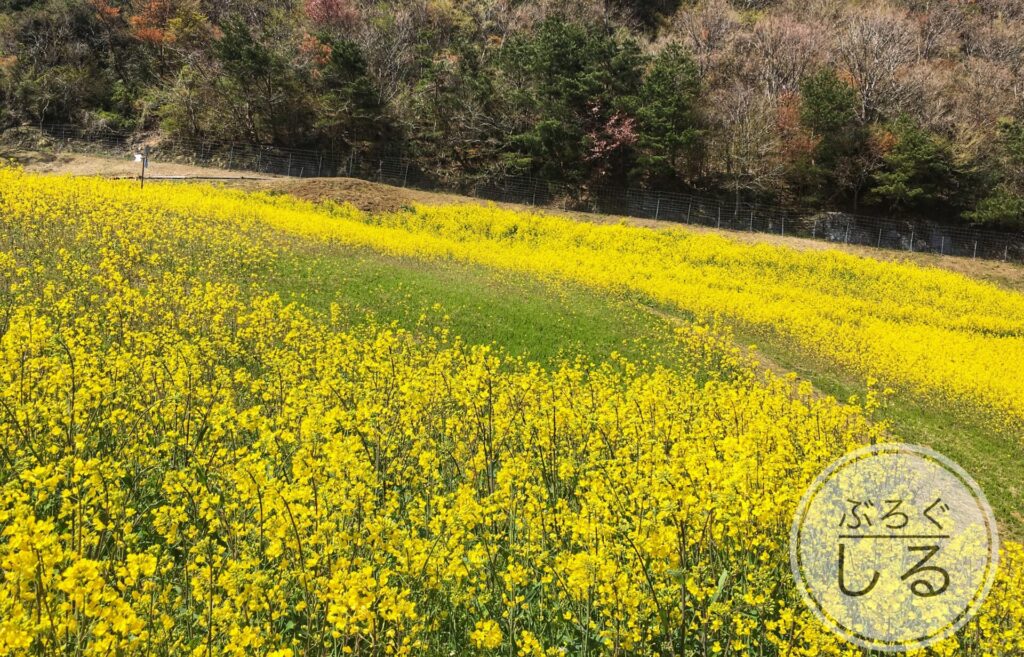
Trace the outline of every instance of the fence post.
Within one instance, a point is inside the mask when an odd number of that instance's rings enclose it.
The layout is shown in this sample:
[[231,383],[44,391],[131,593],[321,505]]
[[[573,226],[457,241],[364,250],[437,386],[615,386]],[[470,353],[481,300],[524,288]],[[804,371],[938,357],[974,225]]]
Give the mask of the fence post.
[[753,232],[754,213],[754,209],[752,207],[750,215],[749,232]]
[[290,152],[289,155],[287,169],[287,176],[289,177],[291,176],[292,160],[292,155]]
[[231,144],[229,151],[229,157],[228,168],[230,171],[233,167],[233,144]]
[[910,253],[914,251],[914,238],[915,232],[913,226],[912,228],[909,246]]
[[940,247],[940,255],[944,255],[944,246],[946,238],[944,234],[941,238]]
[[816,234],[817,218],[815,218],[813,223],[812,230],[812,239],[816,238]]
[[408,173],[410,164],[407,160],[405,167],[403,177],[403,187],[407,186],[408,177]]
[[850,226],[850,222],[848,221],[847,223],[845,236],[844,241],[847,244],[849,244]]
[[721,209],[721,204],[718,205],[717,224],[717,228],[721,228],[721,213],[722,207]]
[[879,234],[878,239],[877,246],[879,249],[881,245],[881,241],[883,230],[882,226],[879,229]]
[[260,147],[257,152],[258,154],[257,165],[256,169],[257,173],[261,172],[261,166],[262,150]]
[[148,165],[149,150],[149,146],[144,146],[143,148],[141,168],[140,179],[140,188],[144,187],[145,175],[146,169]]
[[976,239],[974,242],[974,247],[973,252],[972,259],[976,259],[977,255],[977,251],[978,243]]
[[660,219],[660,206],[661,200],[660,195],[657,199],[656,210],[655,218],[656,220]]
[[785,216],[784,213],[781,217],[781,236],[783,236],[784,238],[785,232]]
[[686,223],[689,224],[690,222],[690,217],[692,206],[692,201],[688,202],[688,207],[686,217]]
[[321,153],[319,154],[318,165],[318,172],[317,177],[322,177],[322,170],[323,154]]

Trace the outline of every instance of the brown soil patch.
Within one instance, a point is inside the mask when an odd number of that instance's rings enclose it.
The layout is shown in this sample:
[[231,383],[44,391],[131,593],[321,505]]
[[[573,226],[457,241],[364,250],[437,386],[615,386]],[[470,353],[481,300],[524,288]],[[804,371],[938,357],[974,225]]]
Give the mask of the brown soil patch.
[[[347,202],[364,211],[377,213],[398,211],[415,203],[428,204],[463,204],[468,203],[485,204],[486,201],[444,192],[431,192],[393,186],[354,178],[278,178],[253,184],[253,188],[289,194],[307,200],[317,202],[328,200],[340,203]],[[510,204],[497,204],[503,207],[520,209],[524,207]]]
[[313,178],[309,179],[280,179],[269,181],[261,181],[252,185],[256,189],[288,194],[306,200],[315,202],[332,201],[340,203],[350,203],[361,210],[372,213],[385,213],[397,211],[416,202],[412,195],[406,189],[389,187],[357,179],[345,178]]

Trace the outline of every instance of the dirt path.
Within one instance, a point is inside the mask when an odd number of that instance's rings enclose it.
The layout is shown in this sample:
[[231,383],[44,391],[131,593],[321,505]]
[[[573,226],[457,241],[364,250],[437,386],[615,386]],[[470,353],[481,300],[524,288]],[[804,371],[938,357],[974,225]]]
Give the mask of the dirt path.
[[[10,158],[21,164],[27,170],[35,172],[85,176],[97,176],[117,178],[124,177],[137,177],[140,172],[140,165],[132,159],[107,157],[96,155],[66,152],[53,153],[36,151],[0,149],[0,158]],[[245,179],[249,178],[272,179],[276,176],[245,171],[236,171],[171,162],[160,162],[152,159],[146,173],[147,178],[158,178],[164,176],[176,177]]]

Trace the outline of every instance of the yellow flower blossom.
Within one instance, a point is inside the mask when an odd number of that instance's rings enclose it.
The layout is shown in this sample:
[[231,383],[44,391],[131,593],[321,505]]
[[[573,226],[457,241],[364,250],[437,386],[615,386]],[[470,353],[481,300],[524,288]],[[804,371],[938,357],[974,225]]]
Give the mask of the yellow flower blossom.
[[[788,523],[804,488],[827,463],[851,448],[887,437],[866,415],[886,385],[960,401],[1012,423],[1024,417],[1020,298],[952,276],[826,254],[795,254],[676,231],[654,232],[479,208],[426,208],[380,217],[268,195],[248,195],[214,188],[40,177],[0,168],[0,655],[383,655],[448,655],[497,650],[522,656],[699,654],[856,655],[800,605],[787,565]],[[337,240],[406,256],[453,258],[612,288],[628,287],[708,319],[678,331],[678,367],[638,366],[617,355],[597,363],[567,361],[547,369],[430,329],[414,334],[389,326],[351,327],[266,292],[261,276],[293,237]],[[878,378],[863,407],[816,395],[807,384],[761,371],[713,322],[716,312],[764,331],[781,330],[808,350]],[[1007,541],[996,582],[981,614],[936,653],[1011,654],[1024,652],[1024,547]]]

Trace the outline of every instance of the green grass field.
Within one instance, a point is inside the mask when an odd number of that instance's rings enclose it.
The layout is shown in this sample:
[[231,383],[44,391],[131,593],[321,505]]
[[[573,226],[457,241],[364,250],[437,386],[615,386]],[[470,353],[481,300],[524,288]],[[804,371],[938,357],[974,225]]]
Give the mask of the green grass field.
[[[494,345],[509,354],[548,364],[576,356],[599,362],[615,351],[634,361],[672,366],[674,358],[672,334],[675,327],[692,319],[678,311],[624,293],[615,296],[561,281],[543,280],[449,260],[422,260],[388,256],[369,250],[292,238],[268,274],[267,287],[287,300],[299,301],[324,314],[336,303],[346,323],[357,324],[371,319],[416,331],[425,324],[442,324],[469,343]],[[981,421],[958,416],[943,408],[927,407],[906,395],[890,398],[876,416],[890,423],[894,435],[904,442],[928,445],[957,461],[976,477],[990,499],[1007,537],[1024,537],[1024,489],[1019,476],[1024,466],[1024,446],[1011,437],[996,434]],[[811,382],[819,392],[843,400],[865,396],[864,382],[850,378],[826,362],[818,362],[787,347],[783,340],[768,340],[732,326],[739,346],[756,345],[756,354],[769,368],[795,373]]]
[[632,360],[672,364],[673,322],[655,315],[633,298],[611,296],[562,281],[545,281],[453,261],[427,261],[386,256],[367,249],[356,249],[330,244],[295,243],[279,260],[268,282],[269,289],[287,300],[299,301],[325,314],[336,303],[347,323],[357,324],[367,319],[415,330],[425,318],[448,327],[452,333],[473,344],[493,344],[510,354],[549,365],[562,358],[602,359],[616,351]]
[[[268,274],[267,287],[287,300],[299,301],[324,314],[336,303],[346,322],[356,324],[371,319],[415,330],[426,323],[440,323],[469,343],[493,345],[510,354],[549,364],[563,358],[602,359],[615,351],[635,361],[673,366],[674,356],[672,334],[676,326],[691,319],[678,311],[627,295],[612,296],[559,280],[543,280],[449,260],[431,261],[386,256],[370,250],[293,239]],[[1024,446],[1011,437],[996,435],[984,426],[942,408],[925,406],[907,396],[896,396],[877,412],[877,419],[887,421],[899,440],[927,445],[949,456],[977,477],[1008,537],[1024,537],[1024,490],[1019,477],[1024,468]],[[798,353],[784,343],[745,333],[742,326],[731,326],[739,346],[756,344],[757,355],[771,368],[793,372],[812,383],[818,392],[844,400],[865,395],[864,383],[845,376],[837,368]]]

